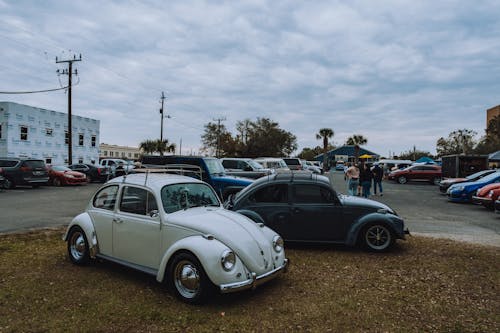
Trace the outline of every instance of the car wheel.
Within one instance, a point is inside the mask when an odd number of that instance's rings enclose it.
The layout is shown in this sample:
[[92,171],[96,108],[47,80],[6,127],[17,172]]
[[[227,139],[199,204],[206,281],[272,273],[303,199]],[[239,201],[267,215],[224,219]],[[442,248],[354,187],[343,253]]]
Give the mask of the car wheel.
[[398,177],[398,182],[399,184],[403,184],[407,183],[407,178],[405,176],[402,176]]
[[54,186],[58,186],[58,187],[62,186],[62,183],[60,179],[58,178],[54,178],[53,180],[53,184]]
[[372,224],[363,229],[362,235],[362,242],[365,248],[366,249],[373,252],[382,252],[386,251],[392,247],[395,241],[395,239],[391,231],[388,227],[383,224]]
[[87,263],[90,261],[89,248],[87,239],[85,234],[81,228],[75,225],[70,231],[68,236],[68,240],[67,247],[70,260],[75,264],[82,265]]
[[14,189],[15,187],[15,182],[8,178],[5,179],[4,188],[7,189]]
[[203,302],[211,292],[213,287],[212,283],[208,278],[199,260],[193,255],[189,253],[181,253],[175,256],[170,267],[170,273],[171,285],[177,297],[185,302],[195,304]]

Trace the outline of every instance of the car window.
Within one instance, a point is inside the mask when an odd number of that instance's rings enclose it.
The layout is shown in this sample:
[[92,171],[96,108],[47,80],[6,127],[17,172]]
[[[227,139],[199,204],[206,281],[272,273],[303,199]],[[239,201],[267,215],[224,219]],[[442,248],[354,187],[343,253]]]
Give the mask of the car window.
[[129,186],[125,186],[123,189],[119,207],[121,212],[126,212],[141,215],[148,215],[151,211],[159,209],[153,194],[146,189]]
[[0,167],[12,167],[17,166],[15,165],[19,162],[16,160],[0,160]]
[[253,194],[249,196],[249,201],[257,203],[288,203],[288,184],[270,184],[258,190]]
[[220,206],[220,201],[212,188],[205,184],[201,183],[185,183],[183,184],[175,184],[164,186],[161,191],[161,198],[164,209],[167,213],[172,213],[180,210],[198,206]]
[[95,196],[93,202],[93,206],[97,208],[105,209],[110,210],[114,210],[114,207],[116,200],[118,190],[118,186],[109,186],[100,190]]
[[237,161],[235,160],[223,160],[222,163],[225,169],[226,168],[231,169],[235,169],[237,165]]
[[299,203],[330,203],[334,202],[334,196],[333,192],[326,188],[315,184],[295,184],[293,187],[294,202]]

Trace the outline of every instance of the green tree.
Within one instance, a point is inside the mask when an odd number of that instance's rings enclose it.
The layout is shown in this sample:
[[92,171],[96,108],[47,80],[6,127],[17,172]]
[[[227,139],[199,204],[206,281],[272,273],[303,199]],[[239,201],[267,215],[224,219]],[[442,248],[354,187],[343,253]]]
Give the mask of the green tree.
[[316,139],[324,141],[323,142],[323,166],[324,170],[328,170],[329,168],[329,161],[327,157],[328,147],[329,143],[329,139],[333,138],[334,134],[333,130],[329,128],[323,128],[319,130],[319,131],[316,135]]
[[[316,148],[310,148],[306,147],[296,156],[302,159],[309,160],[314,160],[315,157],[323,153],[323,148],[319,146],[314,147]],[[330,145],[328,146],[328,150],[334,149],[334,147]]]
[[500,150],[500,115],[495,117],[489,121],[487,129],[485,131],[485,136],[481,138],[480,142],[477,145],[474,150],[475,153],[480,154],[487,154],[495,152]]
[[156,141],[154,140],[149,140],[149,139],[144,141],[139,144],[139,148],[146,154],[151,154],[155,152],[156,152]]
[[206,153],[210,155],[219,156],[227,156],[227,150],[235,150],[228,147],[232,147],[232,139],[231,135],[226,128],[224,124],[219,124],[210,122],[205,125],[205,129],[204,133],[201,138],[203,146],[202,146],[201,150]]
[[474,137],[478,133],[474,131],[467,129],[460,129],[454,131],[449,134],[447,139],[442,137],[437,140],[436,146],[437,156],[442,156],[454,154],[467,154],[472,152],[474,147],[476,143]]
[[162,157],[165,152],[175,152],[176,145],[173,142],[171,145],[167,139],[161,140],[159,139],[155,141],[156,145],[156,151],[160,153],[160,154]]
[[356,134],[349,137],[348,137],[346,141],[346,145],[353,145],[355,149],[355,163],[358,163],[359,156],[360,146],[363,145],[367,144],[368,140],[362,135]]
[[413,149],[403,152],[398,155],[398,159],[406,159],[415,161],[422,157],[427,157],[434,158],[434,156],[429,152],[416,149],[416,147],[413,147]]

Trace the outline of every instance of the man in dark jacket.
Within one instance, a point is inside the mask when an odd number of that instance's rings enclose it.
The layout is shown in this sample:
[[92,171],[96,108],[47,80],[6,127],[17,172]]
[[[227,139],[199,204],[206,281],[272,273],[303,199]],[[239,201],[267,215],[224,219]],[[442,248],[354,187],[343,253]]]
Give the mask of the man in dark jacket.
[[378,185],[380,196],[383,196],[382,180],[383,178],[383,169],[377,164],[376,163],[372,169],[373,177],[373,181],[374,195],[378,194],[377,193],[377,185]]

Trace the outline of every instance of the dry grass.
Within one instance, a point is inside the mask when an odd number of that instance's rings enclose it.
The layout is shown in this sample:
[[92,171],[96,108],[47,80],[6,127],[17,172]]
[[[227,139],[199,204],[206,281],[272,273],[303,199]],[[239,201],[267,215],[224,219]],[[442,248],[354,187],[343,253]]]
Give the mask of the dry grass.
[[451,241],[414,237],[400,244],[392,253],[378,255],[337,247],[287,247],[287,254],[292,263],[288,274],[252,292],[218,296],[204,306],[190,306],[176,300],[169,291],[152,277],[106,262],[98,262],[85,268],[72,265],[67,257],[65,243],[61,241],[62,229],[25,234],[0,236],[0,332],[40,331],[61,332],[73,331],[104,332],[139,331],[196,332],[483,332],[500,332],[499,267],[499,248],[476,246]]

